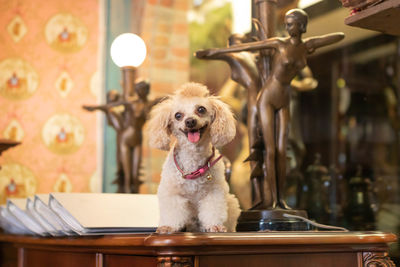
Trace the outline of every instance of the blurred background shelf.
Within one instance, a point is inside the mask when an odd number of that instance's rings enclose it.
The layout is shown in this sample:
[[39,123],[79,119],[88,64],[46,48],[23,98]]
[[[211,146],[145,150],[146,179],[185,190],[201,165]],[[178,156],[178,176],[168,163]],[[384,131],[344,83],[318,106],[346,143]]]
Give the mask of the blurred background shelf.
[[358,27],[362,28],[381,32],[387,34],[393,35],[400,36],[400,0],[387,0],[377,5],[370,7],[346,18],[345,23],[346,25]]

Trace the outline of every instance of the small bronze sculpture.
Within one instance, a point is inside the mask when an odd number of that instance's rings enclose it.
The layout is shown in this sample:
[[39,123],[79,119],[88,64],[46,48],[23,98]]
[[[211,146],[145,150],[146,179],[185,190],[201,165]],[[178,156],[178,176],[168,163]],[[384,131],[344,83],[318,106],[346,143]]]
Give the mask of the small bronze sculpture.
[[[257,95],[261,85],[261,83],[255,57],[256,55],[248,51],[234,52],[231,53],[215,51],[211,56],[200,51],[195,54],[200,59],[225,61],[231,67],[231,79],[244,87],[247,91],[247,126],[249,142],[250,154],[256,153],[255,152],[254,146],[257,140],[257,129],[255,128],[257,116]],[[253,187],[258,187],[256,182],[262,175],[261,167],[254,161],[250,161],[252,176]],[[228,48],[245,42],[247,38],[245,35],[237,34],[230,35],[228,42]],[[253,198],[253,202],[260,202],[262,197],[259,190],[254,190]]]
[[119,193],[138,193],[140,184],[139,173],[142,155],[142,141],[143,137],[142,130],[144,124],[152,106],[157,102],[147,100],[150,88],[149,81],[142,80],[136,83],[134,87],[137,97],[130,98],[123,100],[119,93],[112,89],[107,95],[107,104],[96,106],[83,106],[83,108],[89,111],[100,110],[104,112],[106,116],[109,125],[114,128],[117,134],[117,157],[118,172],[116,181]]
[[[335,33],[302,39],[302,34],[306,32],[308,17],[306,13],[300,9],[292,9],[285,14],[285,25],[289,36],[284,38],[268,38],[260,41],[234,45],[230,47],[221,49],[210,49],[199,51],[195,55],[200,58],[211,58],[218,54],[239,52],[246,51],[260,51],[260,56],[267,56],[267,51],[271,51],[271,70],[266,80],[261,79],[262,85],[257,97],[257,117],[260,123],[251,125],[254,132],[259,126],[262,131],[265,153],[264,160],[264,178],[260,187],[262,199],[253,209],[273,209],[277,208],[290,209],[285,202],[283,195],[286,177],[286,147],[288,135],[290,94],[291,88],[290,84],[293,79],[306,65],[306,57],[318,48],[338,42],[344,38],[344,33]],[[260,75],[264,74],[259,70]]]
[[[105,113],[108,125],[112,127],[116,132],[117,144],[121,143],[120,142],[120,135],[122,127],[122,117],[123,107],[116,104],[121,102],[121,96],[117,90],[110,90],[107,94],[107,104],[104,105],[92,106],[85,105],[82,107],[88,111],[92,111],[99,110]],[[123,192],[124,176],[121,159],[120,150],[118,145],[117,148],[116,154],[117,170],[117,177],[113,183],[117,184],[118,188],[117,192]]]

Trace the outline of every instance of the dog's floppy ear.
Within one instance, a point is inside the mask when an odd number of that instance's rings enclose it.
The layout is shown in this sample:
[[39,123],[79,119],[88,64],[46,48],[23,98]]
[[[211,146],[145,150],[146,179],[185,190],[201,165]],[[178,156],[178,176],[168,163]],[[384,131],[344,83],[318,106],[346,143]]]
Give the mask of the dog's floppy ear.
[[214,112],[214,116],[213,121],[210,128],[211,140],[212,144],[216,147],[220,147],[230,142],[235,137],[236,131],[235,120],[233,115],[228,105],[223,102],[216,97],[213,96],[209,97],[212,104]]
[[171,132],[169,128],[170,122],[171,102],[172,100],[167,98],[153,107],[150,114],[150,119],[148,122],[148,129],[149,143],[151,147],[156,148],[163,150],[169,150],[170,141],[170,136]]

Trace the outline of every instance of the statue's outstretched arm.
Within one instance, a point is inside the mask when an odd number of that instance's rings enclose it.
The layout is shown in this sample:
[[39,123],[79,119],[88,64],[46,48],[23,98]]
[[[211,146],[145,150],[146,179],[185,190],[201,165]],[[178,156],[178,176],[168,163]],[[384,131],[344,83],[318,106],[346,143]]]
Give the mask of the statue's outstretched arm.
[[270,49],[275,48],[280,39],[277,38],[272,38],[261,41],[253,42],[234,45],[231,46],[226,48],[214,48],[196,51],[195,56],[198,58],[203,58],[201,59],[215,57],[222,54],[227,53],[237,52],[248,51],[266,49]]
[[83,105],[82,108],[88,111],[92,111],[99,110],[105,112],[107,112],[109,106],[107,104],[105,105]]
[[165,97],[158,97],[149,102],[149,107],[150,109],[155,105],[159,103],[165,99],[167,97],[163,96]]
[[344,33],[340,32],[336,32],[338,33],[332,33],[320,36],[312,37],[305,39],[304,42],[310,54],[311,53],[315,51],[315,49],[332,44],[341,41],[345,37]]

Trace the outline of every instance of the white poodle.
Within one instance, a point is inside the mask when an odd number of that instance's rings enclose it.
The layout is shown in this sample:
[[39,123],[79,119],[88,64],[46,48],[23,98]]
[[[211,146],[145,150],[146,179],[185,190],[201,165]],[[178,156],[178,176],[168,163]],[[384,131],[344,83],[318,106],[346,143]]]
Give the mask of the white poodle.
[[[170,151],[163,166],[158,193],[160,212],[160,221],[157,233],[171,233],[184,230],[189,231],[224,232],[235,231],[237,219],[240,214],[239,204],[237,198],[229,193],[229,188],[225,179],[224,166],[221,156],[215,148],[221,147],[229,142],[234,138],[236,130],[234,117],[228,106],[216,97],[210,95],[208,89],[203,85],[196,83],[186,83],[175,94],[155,106],[151,112],[151,118],[148,125],[150,145],[157,148]],[[170,150],[171,137],[175,139]]]

